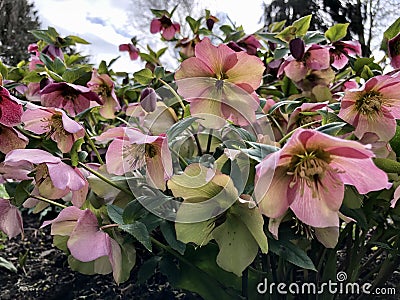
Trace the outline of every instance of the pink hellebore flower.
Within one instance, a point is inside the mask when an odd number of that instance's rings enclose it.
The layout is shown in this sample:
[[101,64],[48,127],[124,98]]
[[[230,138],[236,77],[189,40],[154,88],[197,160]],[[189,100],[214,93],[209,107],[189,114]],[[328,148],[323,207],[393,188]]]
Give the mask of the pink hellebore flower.
[[389,141],[395,135],[396,127],[396,119],[400,119],[400,74],[398,73],[392,76],[387,75],[377,76],[370,79],[360,89],[347,90],[341,102],[341,108],[338,116],[355,127],[354,133],[358,138],[362,138],[365,133],[370,132],[376,133],[382,141]]
[[106,164],[108,172],[117,175],[122,175],[126,173],[146,167],[147,173],[147,177],[151,184],[164,191],[166,187],[166,181],[171,177],[173,172],[172,167],[172,160],[170,151],[168,145],[167,137],[163,134],[156,136],[150,136],[142,133],[136,129],[130,128],[116,127],[108,130],[95,139],[100,142],[107,142],[113,140],[108,147],[106,155]]
[[[387,174],[375,166],[371,158],[375,155],[363,145],[355,141],[345,140],[330,136],[314,130],[298,129],[288,141],[282,149],[269,155],[260,163],[256,167],[255,189],[254,194],[262,213],[271,218],[280,218],[290,208],[300,221],[315,228],[339,227],[339,212],[344,196],[344,184],[354,185],[360,194],[365,194],[371,191],[375,191],[391,187]],[[265,178],[274,171],[271,184],[266,187]]]
[[[328,102],[323,102],[319,103],[304,103],[300,106],[295,109],[290,116],[288,121],[287,130],[289,132],[303,125],[313,122],[322,120],[322,116],[316,112],[319,110],[327,109]],[[320,125],[316,124],[309,128],[315,128]]]
[[40,108],[36,109],[27,109],[22,116],[22,120],[25,124],[24,128],[37,134],[44,134],[56,142],[59,149],[64,153],[70,152],[73,145],[76,140],[85,136],[85,129],[77,122],[69,118],[63,110],[55,108]]
[[7,154],[9,152],[15,149],[21,149],[25,148],[29,141],[29,139],[13,128],[11,127],[4,126],[0,124],[0,152]]
[[254,35],[249,35],[236,42],[229,42],[227,45],[236,52],[245,51],[250,55],[256,55],[257,53],[257,49],[262,47],[262,46],[258,40],[256,39]]
[[10,239],[16,236],[21,233],[23,238],[23,223],[21,214],[17,207],[11,204],[9,200],[0,198],[0,230],[4,232]]
[[5,126],[10,127],[17,125],[21,122],[21,117],[23,112],[22,105],[18,103],[14,97],[10,95],[9,91],[5,88],[0,86],[0,124]]
[[92,91],[87,87],[82,86],[69,83],[65,82],[61,82],[57,83],[51,83],[44,87],[41,91],[41,102],[43,106],[61,108],[68,112],[72,117],[87,109],[91,106],[91,101],[97,102],[99,104],[103,104],[101,100],[96,93]]
[[94,213],[87,209],[85,210],[81,210],[73,206],[63,209],[57,217],[51,221],[45,221],[41,227],[43,227],[51,224],[51,234],[61,236],[70,236],[67,242],[67,246],[72,256],[76,259],[82,262],[90,262],[107,255],[113,271],[114,279],[119,283],[119,273],[122,267],[122,260],[121,249],[118,243],[106,233],[99,228],[98,221]]
[[129,54],[131,60],[135,60],[138,59],[140,50],[133,45],[134,44],[128,43],[130,44],[120,44],[119,47],[119,51],[127,51]]
[[[4,161],[4,165],[10,167],[26,169],[29,167],[32,170],[36,170],[35,178],[36,186],[34,192],[38,192],[42,196],[51,199],[58,199],[63,197],[72,192],[72,198],[71,202],[76,206],[80,207],[86,199],[86,195],[88,188],[87,182],[79,170],[68,165],[61,161],[60,157],[56,157],[45,151],[37,149],[18,149],[12,151],[7,154]],[[34,201],[32,206],[38,203]]]
[[217,46],[212,45],[210,39],[204,38],[195,48],[195,56],[184,60],[174,76],[178,87],[178,93],[184,97],[190,104],[190,110],[193,115],[199,115],[206,120],[205,125],[216,128],[221,127],[224,125],[216,116],[225,121],[227,118],[237,125],[246,126],[256,121],[255,112],[259,106],[259,99],[255,92],[262,82],[262,75],[265,68],[261,60],[257,57],[251,56],[244,52],[236,52],[224,44]]
[[361,55],[362,53],[361,44],[357,41],[338,41],[333,43],[333,48],[329,49],[331,57],[333,61],[331,65],[337,69],[339,70],[343,68],[348,62],[348,55]]
[[180,32],[180,27],[179,23],[173,23],[170,18],[164,15],[160,18],[153,19],[151,22],[150,27],[150,32],[153,34],[160,32],[161,32],[162,37],[166,40],[172,40],[174,37],[176,32]]
[[95,68],[92,73],[91,80],[87,84],[90,90],[98,94],[103,104],[99,111],[101,116],[108,119],[112,119],[115,118],[114,112],[121,110],[121,107],[114,90],[114,83],[111,79],[107,74],[101,74],[100,76]]
[[391,66],[396,69],[399,68],[400,68],[400,34],[399,32],[396,36],[388,41],[388,53],[391,60]]

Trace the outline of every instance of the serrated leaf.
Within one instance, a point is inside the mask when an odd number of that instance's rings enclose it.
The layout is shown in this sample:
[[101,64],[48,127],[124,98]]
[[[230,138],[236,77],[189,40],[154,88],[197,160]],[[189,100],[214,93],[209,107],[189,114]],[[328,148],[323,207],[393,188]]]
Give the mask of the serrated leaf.
[[325,37],[332,43],[342,39],[343,38],[347,35],[347,29],[349,25],[349,23],[346,23],[342,24],[336,24],[329,28],[325,33]]
[[124,224],[122,216],[123,212],[123,209],[120,207],[113,205],[107,205],[107,211],[108,215],[112,221],[118,224]]
[[134,73],[133,75],[135,81],[143,85],[147,85],[150,84],[154,77],[152,72],[148,69],[146,68]]
[[160,224],[160,229],[164,237],[167,242],[171,247],[182,255],[184,254],[186,247],[185,243],[183,243],[177,239],[175,230],[174,225],[171,221],[163,220]]
[[51,58],[47,55],[43,53],[40,53],[39,57],[42,62],[43,62],[46,67],[52,71],[54,71],[53,64],[53,62]]
[[137,240],[147,248],[150,252],[152,251],[152,247],[149,233],[146,227],[143,223],[137,221],[131,224],[121,225],[118,227],[130,234]]

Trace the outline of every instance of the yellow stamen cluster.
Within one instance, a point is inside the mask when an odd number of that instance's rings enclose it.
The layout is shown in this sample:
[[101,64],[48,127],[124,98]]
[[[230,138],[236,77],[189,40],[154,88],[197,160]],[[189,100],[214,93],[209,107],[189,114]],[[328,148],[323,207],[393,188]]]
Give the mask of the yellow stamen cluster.
[[381,93],[374,91],[369,91],[361,96],[356,102],[355,105],[358,112],[364,115],[368,116],[373,117],[377,115],[381,112],[381,109],[383,102],[384,99]]

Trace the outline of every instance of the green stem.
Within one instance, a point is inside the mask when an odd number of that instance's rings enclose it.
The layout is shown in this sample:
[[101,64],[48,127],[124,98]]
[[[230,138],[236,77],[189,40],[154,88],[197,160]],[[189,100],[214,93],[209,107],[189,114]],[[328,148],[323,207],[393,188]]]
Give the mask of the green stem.
[[93,140],[92,140],[86,130],[85,132],[85,136],[86,140],[89,144],[92,149],[95,153],[97,158],[99,161],[99,163],[103,165],[104,163],[104,162],[101,157],[95,145],[94,144]]
[[308,123],[298,127],[287,134],[277,143],[281,144],[289,138],[296,130],[300,128],[304,128],[315,124],[320,123],[320,121],[315,121]]
[[168,83],[161,79],[158,79],[163,85],[167,87],[178,101],[180,104],[183,110],[185,110],[185,106],[181,98],[176,92]]
[[283,130],[281,126],[279,124],[277,120],[270,114],[268,115],[268,119],[272,121],[282,136],[284,136],[285,135]]
[[131,126],[131,124],[125,120],[117,116],[115,118],[128,126]]
[[202,152],[200,141],[199,141],[197,133],[194,133],[193,135],[197,146],[198,156],[202,156],[203,153]]
[[210,131],[208,137],[206,151],[207,154],[210,154],[210,150],[213,134],[213,129],[210,129]]
[[68,207],[64,205],[56,202],[52,200],[48,199],[38,195],[30,195],[30,197],[35,199],[41,201],[54,205],[60,207],[64,209],[65,208],[66,208]]
[[188,164],[184,158],[177,152],[172,148],[169,149],[174,153],[174,154],[178,156],[179,160],[185,165],[186,168],[188,165]]
[[352,75],[345,80],[341,82],[340,82],[334,86],[330,88],[330,91],[333,91],[343,85],[350,80],[356,77],[356,75]]
[[129,195],[132,195],[132,192],[129,190],[125,188],[118,185],[107,178],[103,175],[80,162],[77,163],[83,168],[91,173],[100,179],[104,181],[114,187],[120,190]]

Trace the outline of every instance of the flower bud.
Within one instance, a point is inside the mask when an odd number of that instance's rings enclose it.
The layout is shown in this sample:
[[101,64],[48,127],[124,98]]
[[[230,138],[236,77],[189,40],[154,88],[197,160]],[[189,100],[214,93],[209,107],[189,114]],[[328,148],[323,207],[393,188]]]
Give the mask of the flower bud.
[[157,95],[154,89],[152,88],[146,88],[142,90],[140,100],[141,105],[143,109],[147,112],[152,112],[156,109]]
[[299,38],[295,38],[290,41],[289,44],[290,51],[292,55],[296,60],[300,60],[303,58],[305,51],[305,45],[303,40]]

